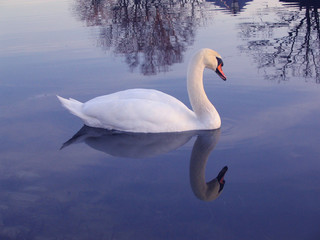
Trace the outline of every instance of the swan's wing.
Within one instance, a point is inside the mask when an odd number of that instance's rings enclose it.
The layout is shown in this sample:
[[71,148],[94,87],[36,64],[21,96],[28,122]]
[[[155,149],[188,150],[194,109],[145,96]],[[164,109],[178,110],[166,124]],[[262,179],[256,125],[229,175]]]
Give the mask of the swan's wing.
[[123,131],[140,132],[156,132],[179,131],[183,131],[193,129],[196,119],[195,114],[181,102],[173,97],[155,90],[147,90],[139,89],[137,90],[130,90],[117,93],[96,98],[86,102],[83,106],[82,112],[89,117],[87,119],[93,119],[93,125],[96,127],[101,127],[109,129],[115,129]]

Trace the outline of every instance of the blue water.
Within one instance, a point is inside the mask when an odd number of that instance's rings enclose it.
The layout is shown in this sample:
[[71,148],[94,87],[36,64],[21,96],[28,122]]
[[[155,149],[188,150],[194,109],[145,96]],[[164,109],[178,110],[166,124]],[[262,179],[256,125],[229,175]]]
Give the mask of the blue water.
[[[136,5],[129,1],[127,6],[106,1],[65,0],[57,1],[35,1],[4,0],[0,4],[0,170],[0,239],[222,239],[319,239],[320,193],[320,103],[319,67],[320,57],[318,2],[309,4],[290,1],[230,1],[186,2],[181,5],[175,2],[158,2]],[[203,47],[210,47],[222,54],[227,82],[221,81],[214,72],[206,71],[204,75],[207,95],[219,111],[222,121],[221,130],[172,134],[122,134],[83,127],[83,123],[63,109],[56,98],[56,94],[85,101],[93,97],[130,88],[154,88],[175,96],[189,106],[185,83],[186,69],[192,53]],[[225,184],[221,192],[214,181],[207,185],[225,166],[229,167],[225,177]]]

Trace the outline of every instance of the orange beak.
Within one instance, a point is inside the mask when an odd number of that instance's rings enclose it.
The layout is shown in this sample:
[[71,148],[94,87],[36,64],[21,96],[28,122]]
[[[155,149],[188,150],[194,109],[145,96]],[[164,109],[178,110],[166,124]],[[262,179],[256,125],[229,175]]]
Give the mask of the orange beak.
[[216,71],[217,74],[225,81],[227,79],[225,75],[222,70],[222,67],[223,63],[220,63],[217,68]]

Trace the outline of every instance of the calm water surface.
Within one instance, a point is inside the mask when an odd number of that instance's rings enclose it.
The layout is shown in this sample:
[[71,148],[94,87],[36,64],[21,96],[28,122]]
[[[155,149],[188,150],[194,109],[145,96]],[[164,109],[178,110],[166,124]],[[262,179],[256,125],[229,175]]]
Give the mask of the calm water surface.
[[[0,184],[0,239],[228,239],[320,239],[320,147],[320,53],[319,4],[315,2],[309,4],[292,1],[182,1],[128,2],[101,0],[51,0],[43,1],[1,0],[0,5]],[[185,84],[187,63],[194,52],[203,47],[215,49],[223,56],[225,73],[229,79],[225,82],[219,80],[215,73],[205,71],[205,90],[223,118],[221,130],[172,134],[122,134],[84,127],[81,121],[64,110],[57,101],[55,94],[85,101],[92,97],[130,88],[154,88],[173,95],[189,105]],[[225,187],[221,190],[214,179],[226,165]]]

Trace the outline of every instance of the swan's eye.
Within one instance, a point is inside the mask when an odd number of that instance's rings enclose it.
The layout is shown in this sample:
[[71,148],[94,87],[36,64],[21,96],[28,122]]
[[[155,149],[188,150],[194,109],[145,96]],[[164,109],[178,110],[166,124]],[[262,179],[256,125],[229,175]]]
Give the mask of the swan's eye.
[[221,58],[217,57],[216,58],[218,63],[218,67],[219,65],[223,66],[223,62]]

